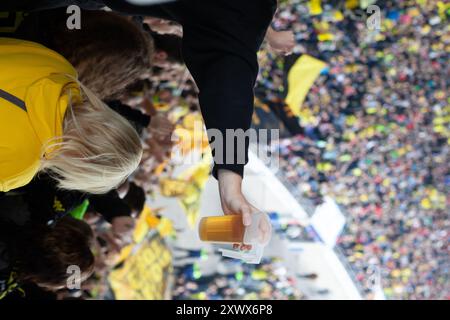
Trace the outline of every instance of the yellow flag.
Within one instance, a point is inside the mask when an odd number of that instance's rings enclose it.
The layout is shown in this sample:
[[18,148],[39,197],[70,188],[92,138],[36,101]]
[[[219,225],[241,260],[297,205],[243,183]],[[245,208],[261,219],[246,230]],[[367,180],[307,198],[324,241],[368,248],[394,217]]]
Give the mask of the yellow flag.
[[143,210],[140,214],[138,219],[137,219],[135,228],[133,234],[133,241],[136,243],[140,243],[145,237],[149,230],[149,226],[147,222],[147,218],[152,215],[152,210],[146,205]]
[[345,7],[348,9],[354,9],[358,7],[359,5],[359,0],[346,0],[345,3]]
[[445,18],[446,14],[446,11],[450,9],[450,3],[444,3],[443,1],[439,1],[437,4],[438,9],[438,13],[441,18]]
[[200,211],[200,200],[202,192],[205,186],[210,174],[212,158],[211,154],[207,153],[199,163],[183,172],[178,176],[178,179],[184,179],[189,182],[189,184],[184,194],[179,197],[181,205],[187,216],[188,222],[191,227],[194,227],[199,215]]
[[331,33],[323,33],[318,35],[318,40],[322,42],[326,41],[330,41],[334,39],[334,35]]
[[188,182],[184,180],[180,179],[167,178],[164,178],[160,179],[160,186],[161,194],[165,196],[166,197],[176,197],[184,194],[185,193],[188,186]]
[[158,230],[161,237],[163,238],[177,234],[176,233],[172,222],[170,219],[163,217],[162,217],[160,222],[158,226]]
[[309,5],[310,15],[318,15],[322,13],[321,0],[310,0]]
[[344,20],[344,17],[341,11],[337,10],[334,13],[334,20],[336,21],[340,21]]
[[300,108],[309,90],[321,71],[326,65],[326,63],[308,55],[302,55],[296,62],[290,70],[288,76],[288,93],[285,101],[291,109],[292,113],[298,117],[300,116]]

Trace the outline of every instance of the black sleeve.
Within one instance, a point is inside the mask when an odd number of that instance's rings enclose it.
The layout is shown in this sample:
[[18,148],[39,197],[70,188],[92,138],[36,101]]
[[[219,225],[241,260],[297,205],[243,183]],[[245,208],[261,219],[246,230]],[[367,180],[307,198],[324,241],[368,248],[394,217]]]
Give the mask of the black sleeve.
[[56,181],[49,174],[41,174],[35,177],[27,186],[21,188],[24,192],[24,198],[29,209],[31,220],[35,223],[46,223],[51,220],[58,219],[64,216],[77,206],[83,202],[87,195],[78,191],[59,189]]
[[[217,179],[217,169],[225,169],[230,170],[242,176],[245,164],[248,158],[248,138],[242,139],[237,144],[234,140],[234,133],[245,137],[251,124],[254,94],[253,90],[258,70],[257,58],[256,54],[264,38],[265,33],[272,19],[276,6],[276,0],[204,0],[179,1],[158,7],[124,5],[120,0],[104,0],[105,4],[116,10],[130,14],[141,15],[166,14],[165,18],[171,19],[183,24],[183,58],[199,89],[199,99],[200,105],[214,153],[215,165],[212,173]],[[213,137],[219,135],[222,139],[222,143]],[[227,137],[227,128],[229,133]]]
[[6,284],[10,274],[11,269],[11,265],[9,252],[7,243],[1,239],[0,240],[0,293],[6,289]]
[[150,116],[145,114],[138,110],[134,109],[129,106],[124,104],[117,100],[112,101],[106,103],[112,109],[121,115],[129,121],[133,126],[139,134],[142,134],[143,129],[149,126],[151,118]]
[[111,222],[115,217],[122,216],[131,216],[131,211],[127,204],[119,197],[117,191],[113,190],[106,194],[100,195],[91,195],[89,198],[90,206],[89,208],[101,214],[107,221]]
[[[254,87],[258,73],[257,53],[264,38],[267,29],[272,19],[276,6],[276,2],[272,0],[226,0],[204,1],[198,0],[189,3],[192,7],[183,25],[183,58],[199,89],[199,103],[208,133],[214,159],[213,177],[217,178],[217,170],[224,169],[232,171],[242,176],[244,171],[244,166],[248,161],[248,151],[249,139],[252,135],[250,130],[254,104]],[[222,141],[217,141],[215,136],[219,136]]]
[[[7,223],[12,223],[16,225],[20,226],[24,225],[30,221],[31,217],[31,213],[29,208],[23,195],[21,194],[14,195],[10,191],[7,196],[0,198],[0,225]],[[18,193],[17,188],[13,191]],[[0,232],[4,232],[3,231],[0,226]]]
[[[213,151],[214,161],[213,176],[217,178],[217,169],[226,169],[243,176],[244,166],[248,161],[248,130],[251,125],[254,95],[253,90],[256,74],[246,61],[235,55],[222,53],[220,57],[202,65],[206,81],[196,81],[199,88],[199,103],[208,133],[211,146]],[[191,68],[196,69],[197,65]],[[233,137],[238,136],[237,140]]]

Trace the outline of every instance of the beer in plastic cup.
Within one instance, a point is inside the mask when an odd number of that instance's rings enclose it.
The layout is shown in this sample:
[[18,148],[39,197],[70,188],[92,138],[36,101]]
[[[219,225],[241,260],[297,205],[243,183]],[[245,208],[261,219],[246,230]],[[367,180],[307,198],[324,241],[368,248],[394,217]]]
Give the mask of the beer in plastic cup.
[[244,239],[245,227],[243,224],[241,215],[226,215],[222,216],[217,216],[205,217],[201,219],[199,226],[199,236],[202,241],[217,242],[238,243],[242,243]]

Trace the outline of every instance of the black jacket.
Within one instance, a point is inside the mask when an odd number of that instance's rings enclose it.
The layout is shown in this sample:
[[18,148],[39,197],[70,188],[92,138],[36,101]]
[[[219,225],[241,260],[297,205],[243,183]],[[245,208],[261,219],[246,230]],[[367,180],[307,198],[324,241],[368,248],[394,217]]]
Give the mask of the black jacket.
[[56,300],[56,294],[52,292],[45,290],[33,283],[26,281],[18,281],[14,267],[14,256],[19,249],[17,245],[17,239],[23,236],[24,231],[21,227],[3,220],[0,214],[0,302],[7,301],[21,300],[25,299],[30,300]]
[[[117,191],[113,190],[103,195],[92,195],[79,192],[57,189],[56,181],[46,174],[40,174],[31,181],[28,185],[12,191],[2,198],[0,198],[0,217],[10,216],[11,223],[20,224],[24,224],[29,220],[35,223],[47,223],[58,219],[66,215],[86,199],[89,199],[89,210],[95,211],[101,214],[107,221],[111,222],[114,217],[121,216],[130,216],[131,210],[127,204],[119,197]],[[5,206],[10,207],[14,206],[14,210],[5,209]]]
[[[227,169],[243,175],[244,164],[238,160],[243,157],[246,164],[248,160],[248,140],[243,151],[238,150],[237,145],[231,136],[227,138],[226,129],[241,129],[245,131],[250,128],[253,110],[254,94],[253,90],[258,72],[257,54],[276,9],[277,0],[187,0],[154,6],[139,6],[131,5],[121,0],[102,0],[106,5],[116,11],[132,15],[153,16],[176,21],[183,26],[183,33],[182,50],[183,58],[199,89],[199,100],[201,109],[207,129],[215,129],[219,131],[223,139],[223,146],[213,145],[215,165],[213,172],[215,177],[219,168]],[[227,150],[227,145],[233,146],[232,151]],[[210,135],[210,142],[215,141],[214,137]]]

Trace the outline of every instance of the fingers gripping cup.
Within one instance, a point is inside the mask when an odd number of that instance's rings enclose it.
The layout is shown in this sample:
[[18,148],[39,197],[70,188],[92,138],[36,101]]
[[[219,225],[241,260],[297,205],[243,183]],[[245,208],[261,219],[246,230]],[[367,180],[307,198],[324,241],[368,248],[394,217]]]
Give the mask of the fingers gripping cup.
[[211,242],[227,244],[243,244],[240,246],[232,246],[229,248],[224,248],[220,249],[223,256],[240,259],[248,263],[259,263],[262,257],[263,250],[271,238],[271,226],[269,218],[265,213],[257,212],[252,215],[252,221],[250,225],[246,227],[243,224],[241,215],[231,215],[208,217],[202,218],[199,225],[199,235],[201,240]]

